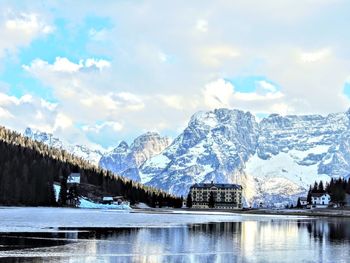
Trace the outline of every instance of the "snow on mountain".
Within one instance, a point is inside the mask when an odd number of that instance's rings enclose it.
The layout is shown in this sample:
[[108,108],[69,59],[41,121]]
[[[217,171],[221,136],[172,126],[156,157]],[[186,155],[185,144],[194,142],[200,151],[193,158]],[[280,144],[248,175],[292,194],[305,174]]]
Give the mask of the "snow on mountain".
[[90,149],[89,147],[82,145],[73,145],[66,143],[63,142],[59,139],[53,136],[53,134],[39,131],[40,130],[35,130],[28,127],[28,128],[25,129],[24,136],[37,141],[47,144],[48,146],[60,149],[63,149],[72,154],[76,156],[84,159],[92,163],[97,165],[103,154],[101,151],[97,150]]
[[238,110],[221,109],[194,114],[185,130],[171,143],[169,138],[163,137],[156,133],[148,132],[135,139],[131,145],[123,141],[113,150],[104,154],[98,151],[90,150],[86,147],[77,145],[73,146],[64,144],[58,139],[49,134],[27,129],[24,135],[54,147],[65,149],[74,154],[98,164],[103,168],[132,179],[167,191],[177,195],[186,195],[191,184],[212,181],[219,183],[237,183],[243,185],[245,201],[249,205],[262,202],[266,204],[281,204],[295,200],[299,196],[305,194],[310,184],[317,180],[329,181],[331,177],[350,177],[350,112],[333,114],[327,116],[313,115],[298,116],[294,115],[284,116],[273,114],[257,122],[255,118],[251,113]]
[[157,133],[152,132],[148,132],[136,138],[130,146],[124,141],[119,144],[115,149],[110,152],[106,154],[101,158],[99,163],[100,167],[107,169],[113,172],[134,180],[141,181],[139,173],[139,168],[145,161],[158,154],[162,152],[170,143],[170,139],[166,137],[162,137]]
[[243,185],[245,199],[249,205],[255,202],[276,203],[289,201],[306,192],[308,186],[316,180],[328,181],[331,177],[348,176],[350,169],[350,144],[349,113],[331,114],[327,116],[314,115],[298,116],[282,116],[275,114],[269,116],[258,123],[250,113],[237,110],[219,109],[213,111],[196,113],[191,119],[186,130],[175,139],[173,143],[160,154],[149,159],[139,168],[139,175],[142,182],[152,186],[158,187],[177,195],[186,195],[190,186],[194,183],[214,181],[220,183],[238,183]]
[[140,170],[141,182],[164,189],[175,194],[182,195],[186,193],[191,185],[196,182],[207,182],[213,180],[217,182],[227,182],[232,181],[232,176],[236,170],[242,169],[245,162],[255,153],[257,142],[257,124],[253,115],[239,111],[232,111],[225,109],[220,109],[213,112],[199,112],[192,117],[188,126],[181,135],[176,138],[172,145],[167,148],[161,155],[150,159],[143,164]]

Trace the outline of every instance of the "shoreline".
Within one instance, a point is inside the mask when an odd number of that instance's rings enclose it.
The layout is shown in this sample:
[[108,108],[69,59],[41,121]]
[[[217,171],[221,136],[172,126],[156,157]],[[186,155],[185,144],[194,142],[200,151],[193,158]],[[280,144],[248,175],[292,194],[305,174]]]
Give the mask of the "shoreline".
[[272,209],[261,209],[239,210],[211,209],[195,209],[181,208],[177,209],[167,208],[137,208],[130,211],[132,213],[139,213],[162,214],[180,213],[187,214],[214,214],[221,213],[219,214],[235,215],[233,214],[242,215],[268,215],[291,216],[297,216],[320,217],[329,217],[346,218],[350,218],[350,209],[282,209],[278,210]]

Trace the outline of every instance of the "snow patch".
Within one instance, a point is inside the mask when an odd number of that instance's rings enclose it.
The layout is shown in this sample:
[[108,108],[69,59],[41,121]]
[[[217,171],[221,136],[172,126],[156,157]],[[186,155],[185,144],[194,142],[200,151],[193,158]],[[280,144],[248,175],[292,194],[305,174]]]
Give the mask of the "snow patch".
[[115,204],[105,204],[95,203],[87,199],[82,197],[83,198],[79,198],[80,203],[79,208],[92,209],[107,209],[126,210],[130,210],[131,208],[127,205],[123,204],[119,205]]
[[54,186],[55,198],[56,202],[58,202],[60,190],[61,190],[61,186],[57,184],[52,185]]

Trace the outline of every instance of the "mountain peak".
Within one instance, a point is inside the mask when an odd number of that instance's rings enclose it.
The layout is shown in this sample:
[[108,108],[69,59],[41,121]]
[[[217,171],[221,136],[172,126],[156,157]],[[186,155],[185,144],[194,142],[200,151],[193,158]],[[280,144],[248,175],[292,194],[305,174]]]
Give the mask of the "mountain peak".
[[59,149],[63,149],[70,153],[74,155],[82,158],[94,164],[98,164],[99,159],[101,158],[102,154],[99,150],[93,150],[83,145],[74,145],[63,142],[59,139],[57,138],[51,133],[42,132],[42,131],[28,127],[27,127],[24,132],[24,136],[29,138],[33,140],[41,142],[51,147]]
[[162,152],[166,148],[170,145],[171,141],[168,137],[163,137],[155,132],[146,132],[135,139],[129,147],[127,143],[123,141],[113,151],[108,154],[104,155],[101,159],[99,163],[101,167],[137,181],[140,181],[140,178],[138,170],[143,163],[152,157]]
[[127,150],[129,147],[128,143],[124,141],[121,141],[118,145],[116,149],[120,149]]
[[210,111],[198,111],[197,113],[193,114],[190,120],[189,125],[190,126],[199,126],[203,125],[206,126],[215,127],[218,125],[226,124],[235,122],[237,119],[242,118],[255,119],[255,118],[249,111],[245,112],[241,110],[235,109],[220,108]]

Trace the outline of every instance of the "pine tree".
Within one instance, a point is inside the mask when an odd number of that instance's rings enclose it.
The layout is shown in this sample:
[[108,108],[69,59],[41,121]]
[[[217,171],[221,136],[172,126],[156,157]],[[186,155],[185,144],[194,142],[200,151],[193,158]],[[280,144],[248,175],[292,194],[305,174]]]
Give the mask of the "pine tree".
[[350,194],[350,179],[348,179],[345,191],[346,191],[347,194]]
[[192,202],[192,198],[191,193],[188,193],[187,199],[186,202],[186,206],[189,208],[191,208],[193,204]]
[[299,208],[302,208],[300,197],[299,197],[297,201],[297,206],[295,207]]
[[60,188],[58,204],[61,206],[65,206],[67,203],[67,183],[66,179],[62,178],[61,183],[61,188]]
[[157,197],[155,193],[152,194],[151,207],[155,208],[157,204]]
[[322,180],[321,180],[318,186],[318,192],[320,193],[324,193],[324,188]]
[[345,192],[343,180],[340,178],[336,180],[331,188],[331,201],[339,205],[343,205],[345,198]]
[[211,192],[210,193],[208,204],[209,208],[214,208],[215,207],[215,203],[214,194],[215,193]]
[[311,186],[310,184],[309,190],[307,196],[307,203],[310,204],[312,203],[312,196],[311,198],[312,190]]

